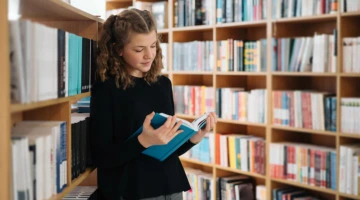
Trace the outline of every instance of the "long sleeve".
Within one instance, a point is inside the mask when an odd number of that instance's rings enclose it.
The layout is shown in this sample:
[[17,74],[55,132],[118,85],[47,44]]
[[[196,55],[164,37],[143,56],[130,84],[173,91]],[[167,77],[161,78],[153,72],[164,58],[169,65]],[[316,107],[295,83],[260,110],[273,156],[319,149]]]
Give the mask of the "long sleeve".
[[[90,118],[91,122],[91,144],[92,152],[96,166],[98,167],[105,168],[120,167],[139,156],[140,154],[145,148],[141,145],[136,137],[130,140],[122,139],[125,137],[118,137],[118,140],[114,140],[115,136],[114,129],[114,115],[121,115],[121,113],[115,113],[112,107],[113,103],[113,99],[112,92],[115,88],[115,84],[112,84],[110,80],[103,82],[99,82],[94,85],[92,89],[91,106]],[[121,134],[120,132],[115,134]]]
[[[190,186],[177,154],[174,154],[164,161],[161,162],[156,159],[141,153],[145,148],[141,145],[136,136],[132,139],[128,139],[143,123],[146,116],[153,111],[174,114],[174,105],[172,97],[171,84],[170,80],[166,77],[161,76],[157,83],[149,84],[142,78],[134,78],[135,85],[125,90],[116,88],[114,79],[98,83],[92,88],[91,111],[91,125],[92,147],[95,159],[98,169],[98,185],[100,193],[108,199],[120,199],[121,196],[127,199],[135,199],[158,196],[164,194],[169,194],[189,190]],[[188,147],[183,146],[184,151],[188,149]]]

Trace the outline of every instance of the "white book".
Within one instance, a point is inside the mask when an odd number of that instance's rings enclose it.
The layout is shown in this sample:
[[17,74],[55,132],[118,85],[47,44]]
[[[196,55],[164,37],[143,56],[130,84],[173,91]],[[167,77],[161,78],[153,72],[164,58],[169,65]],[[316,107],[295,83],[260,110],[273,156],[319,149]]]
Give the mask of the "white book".
[[352,43],[353,41],[351,37],[344,37],[343,40],[343,61],[342,65],[343,63],[343,72],[348,73],[352,72]]
[[[23,135],[29,137],[42,137],[46,139],[44,145],[45,150],[44,165],[46,166],[45,171],[41,173],[44,174],[45,178],[43,181],[46,187],[41,190],[45,192],[44,196],[50,196],[59,193],[66,183],[66,157],[64,157],[64,151],[61,147],[61,143],[65,140],[66,134],[62,133],[60,126],[61,126],[65,123],[62,121],[22,121],[18,123],[13,129],[14,135]],[[38,156],[36,154],[36,159]]]
[[49,185],[51,184],[49,180],[51,176],[50,171],[50,166],[48,165],[50,161],[51,153],[50,155],[51,150],[45,147],[49,147],[46,143],[50,142],[50,134],[41,134],[38,132],[34,132],[22,130],[17,129],[13,128],[12,133],[13,136],[21,136],[28,137],[30,146],[34,146],[36,149],[36,153],[35,158],[36,156],[35,170],[36,190],[36,200],[43,199],[47,199],[51,197],[51,193]]
[[309,37],[310,38],[307,38],[303,54],[301,60],[302,58],[300,69],[301,72],[307,72],[311,71],[311,65],[310,58],[312,57],[313,53],[313,47],[314,49],[313,42],[313,38]]
[[37,40],[36,45],[37,53],[36,57],[37,61],[38,72],[37,76],[38,82],[38,91],[39,93],[38,100],[44,100],[53,99],[57,98],[58,80],[57,59],[58,55],[57,50],[58,50],[57,45],[58,38],[57,37],[57,29],[51,28],[40,24],[36,24],[37,30],[36,36]]
[[[67,185],[67,167],[66,148],[64,149],[61,143],[65,143],[66,147],[66,121],[47,121],[37,120],[35,121],[22,121],[17,123],[16,125],[18,129],[23,129],[27,130],[32,129],[51,132],[52,136],[53,151],[52,152],[57,154],[54,157],[56,158],[56,162],[53,163],[53,167],[51,172],[53,180],[52,181],[56,187],[51,190],[56,192],[54,194],[61,192],[63,188]],[[86,114],[80,114],[80,113],[74,115],[79,117],[78,118],[82,117],[86,117]]]

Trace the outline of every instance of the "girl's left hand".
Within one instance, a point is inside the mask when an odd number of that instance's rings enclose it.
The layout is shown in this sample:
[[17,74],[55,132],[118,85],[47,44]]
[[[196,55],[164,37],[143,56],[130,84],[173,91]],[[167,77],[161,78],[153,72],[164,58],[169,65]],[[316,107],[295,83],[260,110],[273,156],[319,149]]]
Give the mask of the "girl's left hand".
[[193,142],[191,143],[196,144],[201,141],[203,137],[204,137],[206,133],[212,131],[217,121],[217,117],[215,113],[211,111],[206,120],[206,124],[205,128],[200,129],[195,135],[190,138],[190,142]]

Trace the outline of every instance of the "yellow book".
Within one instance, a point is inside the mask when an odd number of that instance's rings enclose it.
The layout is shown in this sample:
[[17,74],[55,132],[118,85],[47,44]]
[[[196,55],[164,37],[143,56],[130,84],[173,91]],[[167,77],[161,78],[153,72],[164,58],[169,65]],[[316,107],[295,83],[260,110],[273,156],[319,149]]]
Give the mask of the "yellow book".
[[233,135],[229,135],[228,138],[228,147],[229,161],[230,167],[236,169],[236,161],[235,144],[235,136]]

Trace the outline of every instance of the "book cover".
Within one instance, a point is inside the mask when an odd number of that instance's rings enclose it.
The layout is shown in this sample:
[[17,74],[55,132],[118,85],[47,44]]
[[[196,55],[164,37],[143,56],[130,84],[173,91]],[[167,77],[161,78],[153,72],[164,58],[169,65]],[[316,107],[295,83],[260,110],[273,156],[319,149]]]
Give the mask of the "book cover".
[[[207,117],[209,113],[205,113],[196,119],[191,123],[185,120],[178,118],[178,121],[181,120],[182,124],[179,129],[184,131],[174,137],[169,143],[162,145],[155,145],[151,146],[143,151],[142,153],[146,155],[150,156],[161,161],[165,160],[165,159],[175,151],[183,144],[187,141],[198,131],[205,125]],[[164,124],[166,120],[169,115],[162,113],[156,113],[151,121],[151,126],[155,129],[159,127]],[[143,131],[143,126],[142,126],[130,136],[129,139],[138,136]]]

